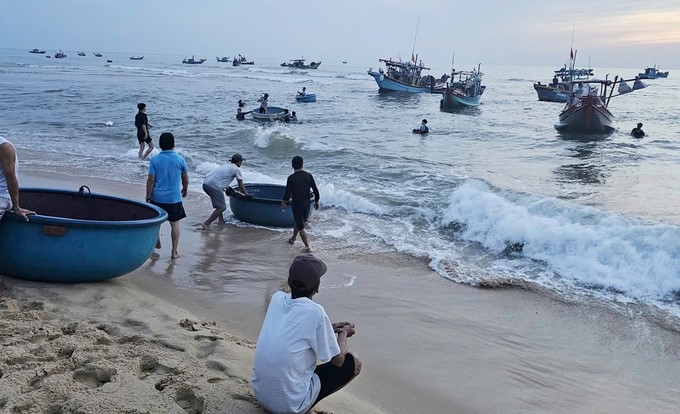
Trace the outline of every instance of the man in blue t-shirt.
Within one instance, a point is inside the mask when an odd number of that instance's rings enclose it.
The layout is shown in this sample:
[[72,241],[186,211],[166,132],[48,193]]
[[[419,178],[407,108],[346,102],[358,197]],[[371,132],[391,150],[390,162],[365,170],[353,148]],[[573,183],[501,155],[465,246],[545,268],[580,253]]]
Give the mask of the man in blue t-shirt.
[[[150,160],[146,191],[146,201],[158,206],[168,213],[168,220],[171,226],[172,254],[173,259],[179,257],[177,249],[180,235],[179,221],[186,216],[181,199],[187,195],[189,181],[186,161],[174,151],[174,135],[166,131],[159,137],[159,145],[162,151]],[[157,243],[156,248],[160,248],[160,238]]]

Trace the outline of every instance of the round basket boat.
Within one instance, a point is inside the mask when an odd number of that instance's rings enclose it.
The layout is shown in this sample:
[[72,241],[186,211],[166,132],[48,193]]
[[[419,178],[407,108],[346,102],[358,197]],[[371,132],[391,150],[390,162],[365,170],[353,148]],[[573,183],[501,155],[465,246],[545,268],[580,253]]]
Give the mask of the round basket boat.
[[[240,220],[249,223],[265,226],[290,228],[294,227],[294,221],[290,202],[288,202],[284,211],[281,210],[281,202],[286,189],[284,185],[252,183],[254,184],[244,184],[249,196],[236,192],[229,195],[230,207],[235,217]],[[310,204],[313,203],[314,197],[310,191]],[[314,209],[310,208],[310,215]]]
[[89,282],[105,280],[124,275],[140,267],[151,255],[158,237],[160,226],[167,218],[167,213],[154,205],[105,195],[91,194],[88,187],[82,186],[79,191],[28,188],[20,190],[21,206],[39,214],[29,216],[29,221],[25,221],[12,212],[6,213],[0,221],[0,274],[21,279],[49,282]]

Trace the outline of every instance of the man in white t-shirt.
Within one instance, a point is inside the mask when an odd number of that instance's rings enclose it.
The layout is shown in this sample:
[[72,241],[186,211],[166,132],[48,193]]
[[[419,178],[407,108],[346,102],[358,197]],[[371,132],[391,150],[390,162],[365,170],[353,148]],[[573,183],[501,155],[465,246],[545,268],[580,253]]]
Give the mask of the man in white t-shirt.
[[229,187],[232,181],[236,179],[240,190],[244,195],[248,195],[243,183],[243,179],[240,167],[245,159],[238,153],[234,153],[230,163],[222,165],[206,176],[203,182],[202,188],[211,199],[213,208],[215,209],[211,215],[201,226],[205,231],[215,219],[219,219],[219,223],[225,223],[222,213],[226,210],[225,190]]
[[17,176],[18,170],[18,159],[15,148],[11,142],[0,135],[0,220],[6,212],[11,210],[17,215],[28,222],[28,215],[36,213],[33,211],[21,208],[19,204],[19,185]]
[[331,323],[323,307],[311,300],[319,290],[321,276],[327,271],[326,265],[310,253],[297,255],[290,267],[288,281],[291,290],[290,294],[280,291],[272,296],[256,346],[252,384],[257,399],[264,408],[275,414],[299,414],[308,412],[317,402],[342,388],[361,372],[361,361],[347,349],[347,338],[355,334],[355,325],[349,322]]

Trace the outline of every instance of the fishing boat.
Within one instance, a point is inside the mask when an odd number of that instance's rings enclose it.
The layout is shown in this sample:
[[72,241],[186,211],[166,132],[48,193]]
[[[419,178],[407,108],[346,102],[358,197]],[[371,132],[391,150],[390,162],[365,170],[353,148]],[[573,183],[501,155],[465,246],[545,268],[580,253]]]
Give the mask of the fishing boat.
[[226,63],[231,62],[231,59],[228,57],[216,57],[217,62],[222,63]]
[[77,191],[31,188],[20,188],[20,195],[22,206],[37,212],[27,222],[12,212],[6,213],[0,221],[0,274],[11,277],[36,281],[69,283],[102,281],[124,275],[140,267],[151,255],[157,240],[161,224],[167,220],[167,212],[153,205],[127,199],[91,193],[85,185]]
[[430,75],[422,76],[422,71],[431,69],[424,66],[422,62],[416,63],[418,57],[414,57],[411,61],[406,62],[389,59],[378,59],[386,65],[386,69],[379,68],[376,72],[373,68],[368,69],[368,74],[374,78],[379,87],[379,91],[383,92],[388,91],[394,91],[414,93],[433,93],[436,85],[436,79]]
[[40,54],[44,54],[47,52],[44,50],[42,50],[35,48],[31,50],[30,49],[29,53]]
[[644,72],[640,72],[638,75],[640,79],[648,79],[667,78],[669,74],[669,72],[667,71],[663,72],[659,70],[657,66],[656,65],[652,67],[645,68]]
[[568,70],[566,66],[554,71],[554,76],[550,84],[543,84],[539,82],[534,83],[534,88],[537,93],[539,101],[566,103],[569,99],[569,82],[572,80],[583,80],[588,79],[593,76],[593,70],[589,68],[587,69],[575,69],[572,71]]
[[305,103],[310,102],[315,102],[316,100],[316,94],[307,94],[301,95],[303,94],[297,94],[295,98],[297,102],[301,102]]
[[235,56],[232,62],[233,66],[248,65],[254,65],[254,61],[249,61],[243,56],[239,54],[238,55],[237,57]]
[[192,57],[188,59],[183,59],[182,63],[185,64],[201,64],[205,62],[206,60],[205,58],[196,60],[193,54]]
[[93,53],[95,57],[102,57],[102,54],[98,52],[95,52]]
[[481,84],[483,73],[481,73],[481,63],[476,70],[452,72],[450,81],[447,82],[447,86],[443,93],[440,103],[440,109],[444,111],[454,110],[467,107],[476,106],[480,105],[481,97],[486,87]]
[[56,51],[54,57],[57,58],[65,58],[68,56],[65,53],[60,50],[57,53]]
[[301,69],[316,69],[320,66],[321,62],[312,62],[308,65],[304,64],[305,60],[304,58],[300,59],[295,59],[290,61],[290,63],[286,62],[280,64],[280,66]]
[[[290,202],[286,202],[287,206],[282,212],[281,204],[285,191],[285,185],[251,183],[253,184],[244,184],[248,195],[247,197],[238,191],[238,187],[233,187],[234,192],[230,192],[229,198],[230,202],[230,208],[235,217],[240,220],[248,223],[265,226],[290,228],[294,227],[295,223]],[[314,195],[310,191],[310,205],[314,200]],[[314,209],[310,207],[310,216]]]
[[251,111],[251,115],[254,120],[259,121],[286,121],[286,117],[290,118],[290,115],[286,109],[279,107],[269,106],[266,113],[259,113],[260,107],[255,108]]
[[145,57],[143,56],[132,56],[131,55],[130,60],[141,60]]
[[86,56],[86,53],[84,52],[78,51],[77,54],[79,56]]
[[[585,133],[598,133],[607,132],[613,129],[612,125],[614,117],[608,108],[611,98],[632,92],[634,89],[627,86],[626,82],[634,81],[638,79],[620,79],[617,75],[613,81],[607,79],[599,80],[594,79],[570,82],[570,98],[559,115],[559,121],[555,126],[556,130]],[[645,87],[638,84],[637,90]]]

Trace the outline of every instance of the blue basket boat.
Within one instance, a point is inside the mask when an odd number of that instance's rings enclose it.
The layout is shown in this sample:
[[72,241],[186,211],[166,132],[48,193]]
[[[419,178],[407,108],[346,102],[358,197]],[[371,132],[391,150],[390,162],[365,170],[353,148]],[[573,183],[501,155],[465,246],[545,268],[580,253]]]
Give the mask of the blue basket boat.
[[10,211],[0,221],[0,274],[21,279],[48,282],[91,282],[109,279],[124,275],[140,267],[151,255],[158,237],[160,226],[167,218],[167,213],[154,205],[105,195],[91,194],[88,187],[84,186],[78,191],[24,188],[19,190],[22,207],[35,211],[39,214],[29,216],[29,221],[25,221]]
[[315,102],[316,100],[316,94],[307,94],[303,95],[296,95],[295,100],[296,98],[296,102]]
[[[283,212],[280,205],[285,191],[285,185],[267,184],[245,184],[245,188],[249,195],[247,197],[238,192],[229,195],[230,207],[235,217],[240,220],[249,223],[265,226],[290,228],[294,227],[294,221],[292,212],[292,208],[289,201]],[[310,204],[313,203],[314,197],[310,191]],[[314,208],[310,207],[310,216]]]

